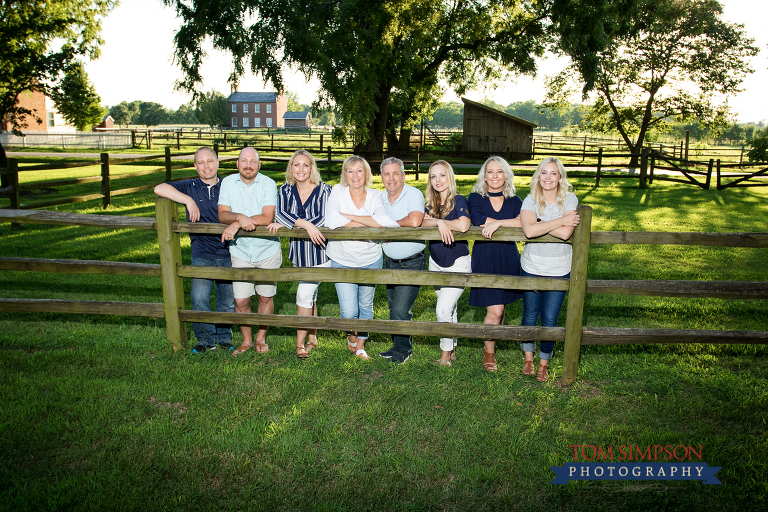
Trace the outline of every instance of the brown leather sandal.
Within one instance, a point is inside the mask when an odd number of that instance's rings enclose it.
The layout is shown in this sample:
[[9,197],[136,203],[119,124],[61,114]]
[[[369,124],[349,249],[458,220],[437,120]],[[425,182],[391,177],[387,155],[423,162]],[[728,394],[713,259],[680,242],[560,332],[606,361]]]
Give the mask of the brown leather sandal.
[[483,363],[483,367],[486,371],[490,372],[494,372],[498,370],[496,363],[495,357],[495,353],[491,352],[484,351]]
[[536,374],[534,370],[534,364],[533,360],[529,361],[524,361],[524,364],[522,369],[522,373],[525,375],[532,376]]
[[296,348],[296,352],[297,358],[302,359],[307,359],[309,356],[308,350],[305,346],[301,346],[297,345]]
[[265,341],[256,341],[255,344],[255,348],[257,352],[261,353],[265,353],[269,351],[269,347]]
[[536,379],[541,382],[546,382],[548,379],[548,364],[546,365],[540,363],[536,374]]

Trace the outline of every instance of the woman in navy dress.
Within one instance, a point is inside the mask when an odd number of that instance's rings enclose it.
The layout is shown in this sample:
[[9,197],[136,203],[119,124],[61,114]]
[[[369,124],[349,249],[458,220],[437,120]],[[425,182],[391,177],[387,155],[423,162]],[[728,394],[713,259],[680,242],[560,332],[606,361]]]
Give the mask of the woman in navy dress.
[[[501,227],[521,227],[520,216],[522,200],[518,197],[513,183],[514,175],[507,162],[501,157],[495,156],[488,159],[481,168],[474,188],[468,199],[472,224],[483,228],[482,235],[490,240],[494,232]],[[520,256],[515,242],[475,241],[472,253],[472,272],[516,276],[520,276]],[[479,288],[471,288],[469,302],[471,306],[486,307],[486,315],[483,323],[487,325],[500,325],[504,317],[505,305],[513,302],[523,297],[518,290]],[[495,340],[484,340],[483,368],[491,373],[497,370],[495,355]]]

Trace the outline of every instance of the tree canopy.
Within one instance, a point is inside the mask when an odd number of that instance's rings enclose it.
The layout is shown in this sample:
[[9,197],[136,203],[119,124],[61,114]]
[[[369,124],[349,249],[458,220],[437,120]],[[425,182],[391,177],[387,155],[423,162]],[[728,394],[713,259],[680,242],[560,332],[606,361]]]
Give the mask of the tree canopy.
[[41,91],[47,94],[55,87],[64,72],[72,65],[78,56],[97,58],[101,41],[98,36],[101,28],[100,18],[108,13],[117,3],[113,0],[18,0],[0,3],[0,91],[0,117],[9,121],[14,130],[25,127],[24,116],[38,117],[33,112],[18,105],[18,95],[24,91]]
[[[759,51],[746,35],[743,26],[722,20],[722,5],[716,0],[645,0],[640,7],[633,32],[616,38],[603,50],[598,52],[599,64],[594,85],[594,104],[584,120],[587,127],[597,131],[618,131],[632,153],[638,153],[650,130],[665,130],[669,121],[687,122],[695,119],[707,126],[726,126],[728,118],[727,96],[737,92],[746,74],[751,72],[746,59]],[[572,84],[587,81],[587,77],[577,68],[570,67],[549,82],[548,95],[551,105],[568,101],[573,92]]]
[[209,36],[215,48],[231,52],[234,66],[229,82],[237,83],[250,63],[250,71],[270,80],[277,89],[284,89],[283,71],[287,66],[319,79],[322,88],[314,109],[334,108],[342,123],[354,127],[357,151],[381,152],[385,134],[391,143],[406,139],[413,124],[436,109],[445,83],[460,94],[480,84],[495,84],[509,73],[535,73],[535,57],[554,47],[577,57],[586,77],[595,66],[591,57],[617,32],[625,27],[622,16],[633,11],[634,0],[587,0],[576,3],[566,0],[525,1],[521,0],[394,0],[390,2],[351,0],[332,2],[313,0],[163,0],[175,8],[183,23],[175,38],[176,60],[186,76],[178,85],[192,91],[203,81],[199,70],[205,55],[202,44]]
[[76,61],[67,68],[64,76],[56,88],[51,91],[51,97],[54,101],[59,111],[65,119],[79,131],[86,131],[92,126],[101,122],[105,110],[101,105],[101,99],[90,82],[82,62]]
[[207,93],[200,94],[195,101],[196,106],[195,113],[198,121],[207,124],[211,127],[225,125],[229,124],[229,105],[226,96],[216,90],[212,90]]

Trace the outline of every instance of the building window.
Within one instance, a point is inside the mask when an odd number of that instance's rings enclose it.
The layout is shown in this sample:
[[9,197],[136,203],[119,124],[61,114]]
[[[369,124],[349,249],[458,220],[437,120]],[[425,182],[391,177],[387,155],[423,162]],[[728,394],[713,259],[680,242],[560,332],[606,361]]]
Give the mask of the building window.
[[268,113],[268,114],[272,112],[271,106],[273,106],[269,104],[267,105],[266,106],[266,113]]
[[266,118],[266,123],[267,127],[272,127],[272,118]]
[[247,117],[243,118],[243,126],[244,128],[248,128],[249,126],[249,119],[250,118]]
[[233,113],[237,113],[237,106],[236,104],[232,104],[231,107],[231,112]]
[[53,127],[55,126],[54,117],[54,113],[52,112],[48,112],[47,117],[47,123],[48,127]]
[[257,104],[255,106],[255,113],[260,113],[260,106],[261,105]]
[[243,107],[243,113],[248,113],[249,109],[248,111],[248,104],[244,104]]
[[261,118],[257,117],[255,119],[255,127],[260,127],[260,119]]
[[237,126],[237,119],[236,117],[232,117],[231,120],[231,126],[236,128]]

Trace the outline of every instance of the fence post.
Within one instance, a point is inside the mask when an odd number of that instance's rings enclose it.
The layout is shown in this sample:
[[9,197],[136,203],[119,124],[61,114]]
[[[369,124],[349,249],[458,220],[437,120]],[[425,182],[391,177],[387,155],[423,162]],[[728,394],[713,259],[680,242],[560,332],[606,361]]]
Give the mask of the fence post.
[[531,159],[535,159],[536,157],[536,140],[537,139],[533,138],[532,147],[532,154]]
[[274,150],[274,134],[271,134],[271,145],[270,149],[273,150]]
[[648,183],[649,185],[653,183],[654,172],[655,168],[655,160],[656,158],[654,150],[651,149],[650,154],[650,162],[648,179]]
[[176,133],[176,139],[177,151],[181,150],[180,149],[180,137],[181,133],[182,132],[178,131]]
[[147,129],[146,134],[147,149],[151,149],[152,147],[152,133],[149,129],[148,131]]
[[324,146],[323,143],[324,139],[324,135],[322,132],[320,135],[320,150],[321,152]]
[[[714,159],[710,159],[708,166],[708,168],[706,180],[704,187],[703,187],[705,190],[710,188],[712,173],[714,165]],[[719,174],[720,163],[720,159],[717,159],[717,163],[718,173]]]
[[585,134],[583,144],[582,161],[583,162],[584,162],[586,157],[586,147],[587,137]]
[[332,160],[331,145],[327,145],[327,159],[328,177],[330,180],[332,173]]
[[641,153],[640,175],[639,178],[639,189],[647,188],[647,184],[646,179],[647,179],[648,163],[648,156],[649,152],[648,148],[642,148]]
[[172,171],[171,166],[171,150],[167,145],[165,148],[165,181],[171,181],[172,177],[171,175]]
[[588,257],[590,245],[592,208],[581,204],[577,209],[580,219],[579,225],[575,229],[572,237],[573,245],[572,264],[569,282],[569,287],[563,356],[563,383],[568,384],[573,383],[577,377],[582,334],[583,315],[586,292]]
[[684,159],[687,163],[688,162],[689,154],[689,145],[690,131],[686,129],[685,136],[685,154]]
[[741,147],[740,160],[740,165],[744,164],[743,163],[743,158],[745,146],[743,143]]
[[131,130],[131,148],[134,149],[136,148],[136,130]]
[[[7,161],[8,168],[13,172],[10,175],[10,184],[12,188],[10,195],[10,208],[18,210],[21,206],[20,199],[18,164],[17,159],[13,158],[9,158]],[[20,223],[11,223],[11,229],[21,229]]]
[[419,180],[420,160],[420,148],[418,148],[416,152],[415,173],[415,178],[417,182]]
[[176,204],[167,198],[157,197],[156,202],[156,226],[158,238],[164,306],[164,310],[168,340],[174,351],[184,350],[187,344],[186,329],[185,324],[180,320],[179,310],[184,308],[184,300],[183,279],[177,274],[177,269],[181,264],[180,234],[173,231],[172,224],[178,221],[178,209]]
[[218,142],[215,142],[213,145],[214,152],[217,159],[218,159],[219,151],[219,146]]
[[227,149],[227,135],[226,131],[223,135],[223,150],[226,151]]
[[721,181],[721,172],[720,161],[719,159],[717,163],[716,174],[716,184],[717,190],[722,190]]
[[596,177],[596,187],[599,187],[601,170],[603,153],[603,149],[601,146],[599,149],[597,166]]
[[100,153],[101,167],[101,192],[103,196],[103,208],[109,208],[111,201],[110,183],[109,160],[109,153]]

